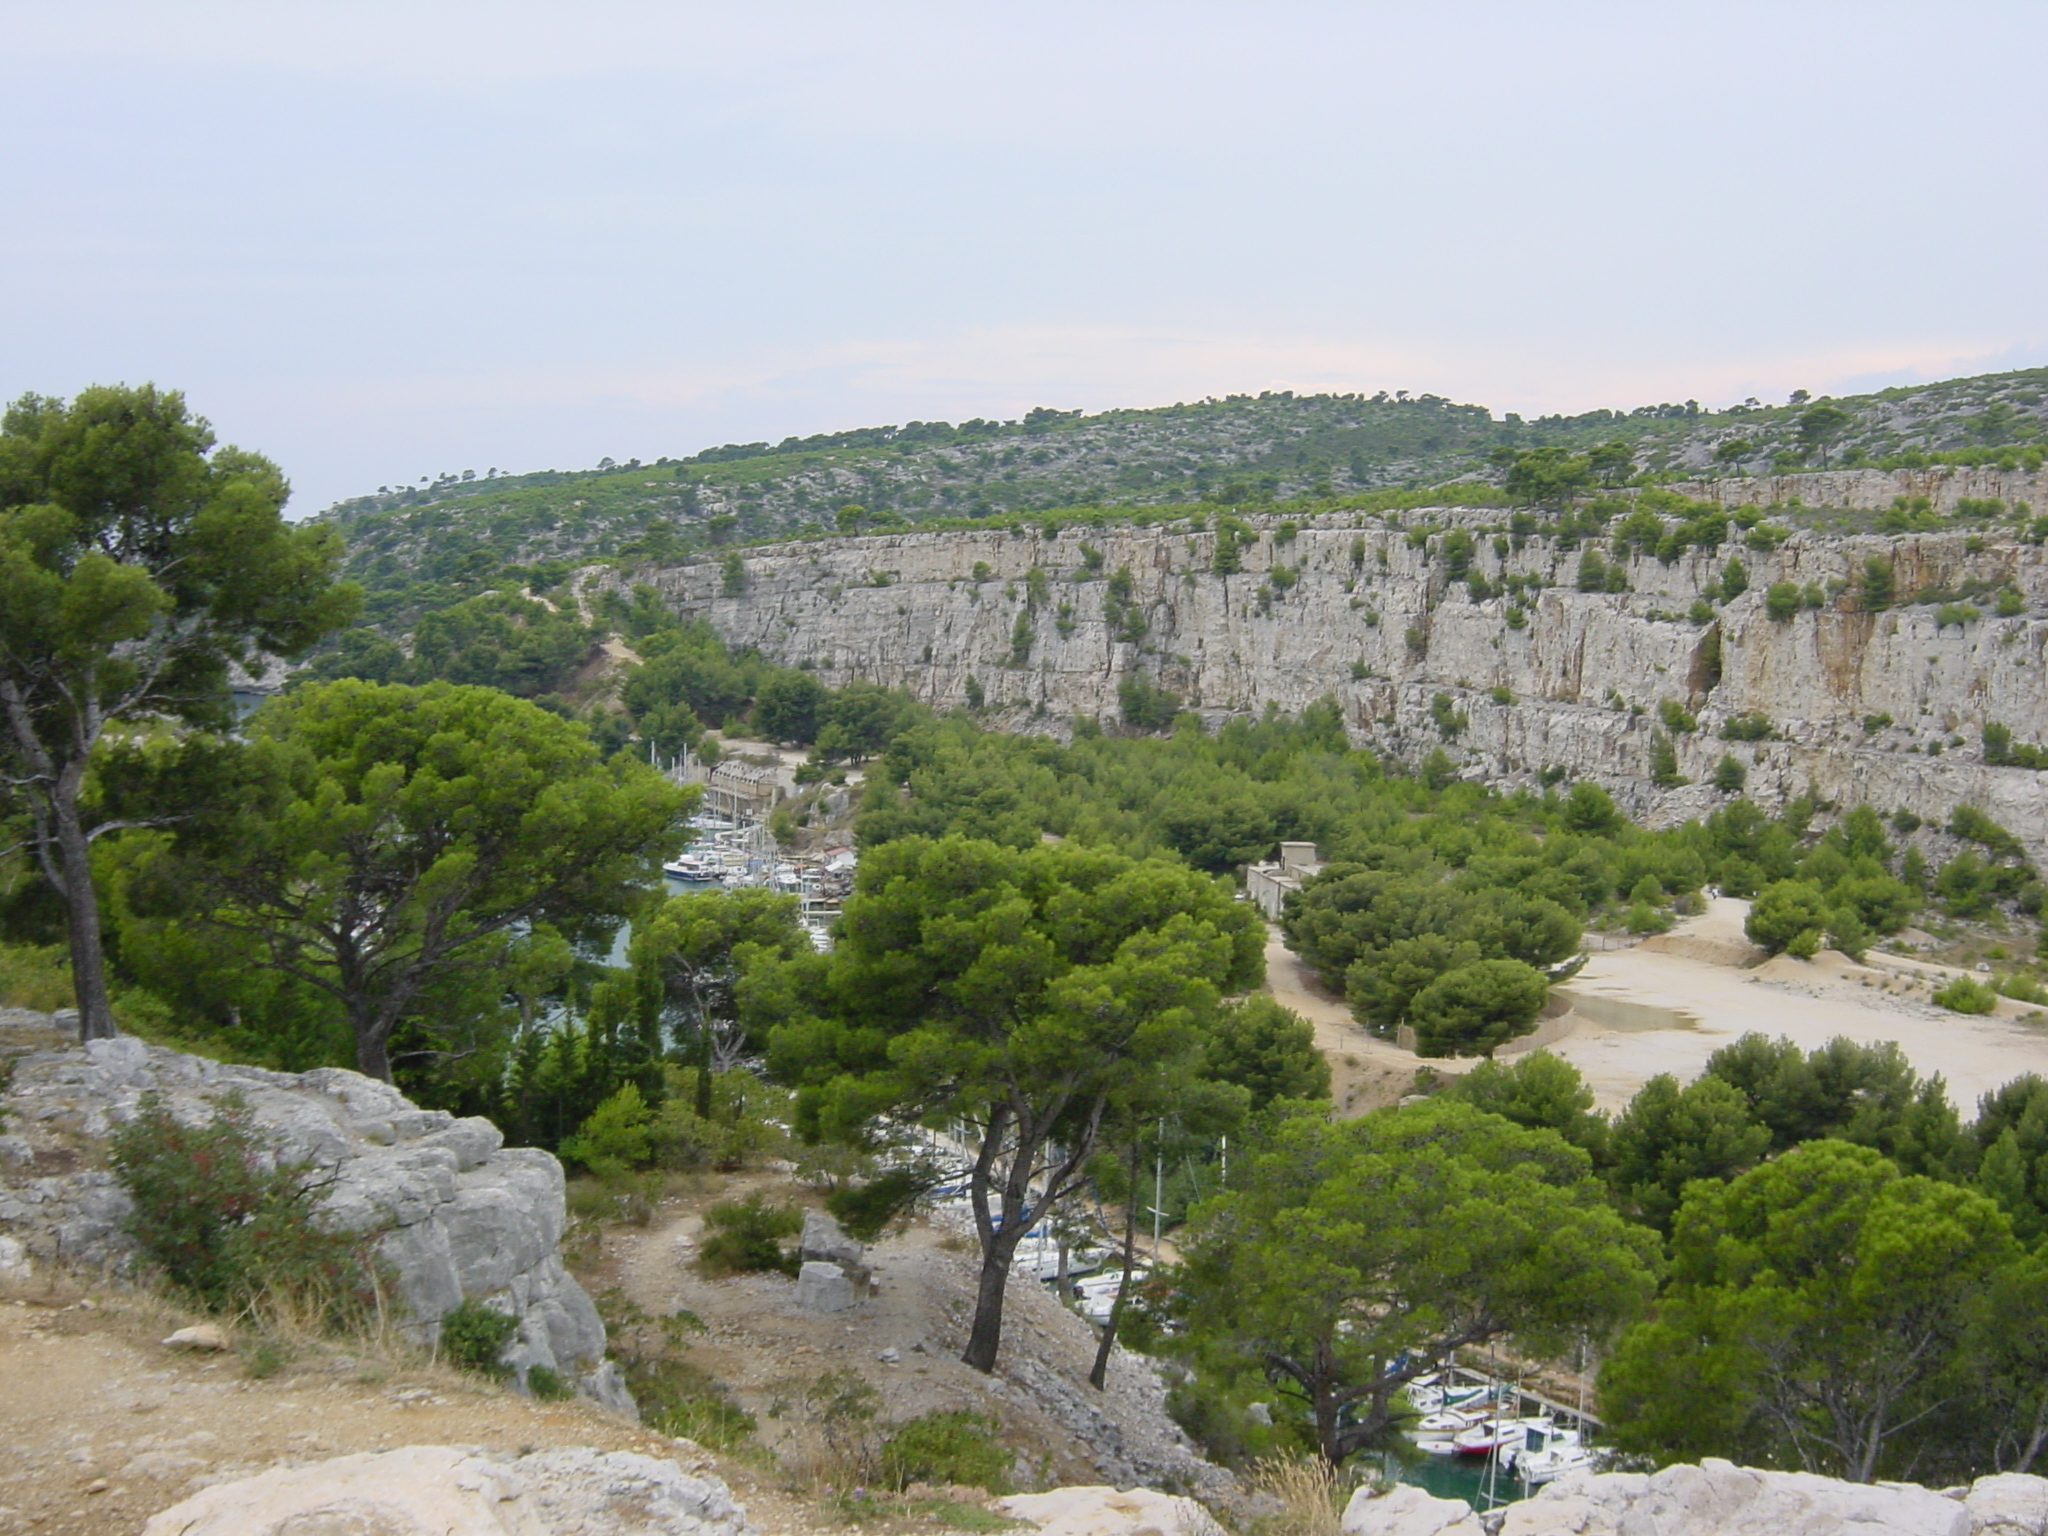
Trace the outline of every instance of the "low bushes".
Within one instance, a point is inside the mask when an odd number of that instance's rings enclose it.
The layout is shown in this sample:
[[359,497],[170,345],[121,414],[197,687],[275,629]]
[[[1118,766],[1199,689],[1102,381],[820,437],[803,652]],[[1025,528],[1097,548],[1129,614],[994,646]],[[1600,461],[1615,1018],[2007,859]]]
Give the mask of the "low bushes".
[[439,1339],[440,1352],[450,1362],[461,1368],[495,1380],[506,1379],[511,1369],[500,1357],[517,1329],[516,1319],[476,1299],[465,1299],[442,1316]]
[[803,1223],[802,1212],[793,1205],[769,1206],[758,1193],[741,1200],[726,1200],[713,1205],[706,1215],[707,1234],[700,1248],[698,1267],[705,1275],[718,1276],[748,1272],[775,1271],[794,1276],[800,1267],[796,1252],[783,1249],[782,1240],[800,1233]]
[[1005,1491],[1013,1458],[995,1437],[997,1426],[993,1418],[965,1410],[938,1410],[907,1421],[888,1435],[880,1452],[883,1480],[900,1490],[911,1483],[964,1484],[996,1492]]
[[205,1124],[184,1124],[155,1096],[145,1096],[134,1119],[116,1130],[111,1139],[112,1166],[133,1203],[126,1225],[148,1262],[159,1267],[174,1286],[209,1311],[283,1316],[339,1328],[364,1324],[375,1310],[378,1277],[368,1251],[368,1234],[332,1230],[319,1217],[316,1203],[324,1182],[310,1164],[273,1162],[245,1104],[231,1097]]
[[1999,995],[1991,986],[1967,976],[1958,976],[1934,992],[1933,1001],[1940,1006],[1960,1013],[1982,1015],[1994,1012]]

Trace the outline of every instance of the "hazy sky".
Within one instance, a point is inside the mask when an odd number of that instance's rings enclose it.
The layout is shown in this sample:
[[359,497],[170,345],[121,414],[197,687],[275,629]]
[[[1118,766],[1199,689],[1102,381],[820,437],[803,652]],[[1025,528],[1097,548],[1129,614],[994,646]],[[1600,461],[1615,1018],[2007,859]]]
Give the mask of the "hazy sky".
[[343,495],[446,471],[567,467],[880,422],[1159,403],[1241,391],[1413,388],[1529,413],[1696,397],[1709,404],[2047,363],[2048,4],[2025,3],[1477,3],[764,3],[94,0],[0,0],[0,357],[6,396],[120,380],[180,386],[226,437],[279,458],[309,512]]

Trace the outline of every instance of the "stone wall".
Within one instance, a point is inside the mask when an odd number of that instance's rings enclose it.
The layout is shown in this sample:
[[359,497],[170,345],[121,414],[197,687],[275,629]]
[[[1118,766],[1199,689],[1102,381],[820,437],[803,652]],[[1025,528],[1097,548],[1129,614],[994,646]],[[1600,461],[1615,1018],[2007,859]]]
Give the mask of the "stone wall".
[[544,1150],[508,1148],[490,1121],[417,1108],[393,1087],[341,1068],[288,1074],[190,1056],[126,1037],[76,1046],[59,1026],[69,1019],[0,1009],[0,1041],[17,1060],[13,1084],[4,1101],[7,1134],[0,1137],[0,1234],[36,1262],[124,1269],[133,1263],[134,1247],[122,1229],[128,1196],[97,1157],[98,1143],[151,1093],[187,1121],[207,1119],[231,1093],[244,1100],[279,1160],[310,1162],[328,1182],[324,1205],[337,1225],[383,1233],[376,1247],[394,1276],[400,1310],[422,1343],[432,1343],[441,1316],[464,1299],[480,1300],[514,1316],[519,1329],[504,1358],[521,1380],[529,1366],[547,1366],[610,1407],[633,1410],[615,1365],[605,1360],[606,1334],[592,1302],[563,1265],[557,1248],[565,1226],[564,1177],[558,1161]]
[[[1750,797],[1771,806],[1812,786],[1827,798],[1944,819],[1957,802],[1974,802],[2040,852],[2048,852],[2048,775],[1983,765],[1976,746],[1984,722],[2001,721],[2023,742],[2048,743],[2048,551],[2007,537],[1940,533],[1896,537],[1796,535],[1775,551],[1693,549],[1669,565],[1647,555],[1627,561],[1628,593],[1575,591],[1578,553],[1539,535],[1513,542],[1480,532],[1476,570],[1496,584],[1503,575],[1541,575],[1548,583],[1512,628],[1507,598],[1470,602],[1465,584],[1447,582],[1443,557],[1375,518],[1336,513],[1306,522],[1291,542],[1276,542],[1278,519],[1260,519],[1240,575],[1211,575],[1215,535],[1157,528],[903,534],[789,544],[746,555],[747,590],[726,596],[717,561],[602,578],[653,584],[678,612],[704,617],[730,641],[788,664],[809,663],[828,684],[860,679],[901,687],[942,709],[963,704],[970,677],[981,685],[993,723],[1058,732],[1076,715],[1117,719],[1119,683],[1134,673],[1175,692],[1208,720],[1335,697],[1354,741],[1414,762],[1442,746],[1472,774],[1509,786],[1551,767],[1607,785],[1632,813],[1658,824],[1702,813],[1719,799],[1704,783],[1725,752],[1747,767]],[[1894,559],[1901,598],[1926,588],[2011,584],[2024,596],[2023,612],[1944,626],[1931,604],[1863,614],[1845,597],[1779,622],[1765,614],[1763,592],[1776,580],[1840,588],[1871,554]],[[1648,781],[1658,705],[1669,698],[1697,712],[1700,730],[1674,740],[1687,788],[1660,791]],[[1119,641],[1105,612],[1107,575],[1128,567],[1143,641]],[[1703,625],[1686,617],[1733,557],[1749,569],[1749,588]],[[1782,739],[1740,744],[1716,736],[1729,715],[1764,713]],[[1502,512],[1409,513],[1409,525],[1498,525]],[[1430,712],[1439,693],[1468,724],[1447,742]],[[1298,575],[1290,590],[1260,598],[1276,563]],[[1036,566],[1047,576],[1045,600],[1031,605],[1026,575]],[[1086,545],[1101,553],[1090,577]]]

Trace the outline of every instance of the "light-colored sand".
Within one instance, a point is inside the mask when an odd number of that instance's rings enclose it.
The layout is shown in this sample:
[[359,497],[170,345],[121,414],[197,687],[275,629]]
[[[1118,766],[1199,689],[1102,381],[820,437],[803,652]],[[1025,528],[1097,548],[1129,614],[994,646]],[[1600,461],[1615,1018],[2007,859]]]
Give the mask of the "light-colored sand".
[[[1589,1000],[1571,1033],[1548,1048],[1580,1068],[1604,1109],[1617,1110],[1649,1077],[1666,1071],[1686,1081],[1698,1075],[1711,1053],[1748,1032],[1789,1037],[1809,1051],[1840,1035],[1861,1043],[1896,1041],[1922,1075],[1942,1074],[1959,1109],[1970,1115],[1982,1095],[2026,1071],[2048,1071],[2048,1031],[2021,1021],[2019,1005],[2002,1005],[2000,1017],[1959,1015],[1921,1000],[1925,987],[1907,986],[1907,974],[1941,974],[1941,967],[1878,953],[1862,967],[1828,951],[1811,963],[1782,956],[1752,970],[1692,957],[1711,946],[1738,947],[1748,903],[1722,897],[1663,941],[1597,954],[1563,991]],[[1591,1019],[1605,1001],[1670,1011],[1669,1028],[1640,1027],[1651,1020]]]
[[1267,989],[1278,1002],[1309,1020],[1314,1027],[1316,1043],[1332,1064],[1334,1102],[1340,1115],[1353,1116],[1389,1105],[1415,1090],[1417,1069],[1427,1067],[1443,1075],[1454,1075],[1471,1066],[1473,1062],[1427,1060],[1375,1037],[1354,1019],[1346,1002],[1321,985],[1307,966],[1285,944],[1277,929],[1270,929],[1267,950]]
[[[1667,1072],[1689,1082],[1714,1051],[1749,1032],[1788,1037],[1809,1051],[1840,1035],[1861,1043],[1896,1041],[1921,1074],[1944,1076],[1952,1099],[1967,1118],[1982,1095],[2026,1071],[2048,1073],[2048,1028],[2025,1019],[2031,1010],[2006,1000],[1995,1016],[1971,1017],[1927,1003],[1923,978],[1942,979],[1944,968],[1908,957],[1873,952],[1864,966],[1827,951],[1810,963],[1782,956],[1749,969],[1740,962],[1756,955],[1741,933],[1748,903],[1722,897],[1668,934],[1628,948],[1595,952],[1584,970],[1557,992],[1575,1006],[1561,1019],[1547,1020],[1539,1035],[1503,1051],[1504,1058],[1540,1045],[1578,1066],[1605,1111],[1617,1112],[1650,1077]],[[1339,1109],[1357,1113],[1397,1098],[1420,1065],[1454,1072],[1471,1063],[1427,1062],[1370,1036],[1352,1020],[1342,1001],[1321,988],[1276,936],[1268,951],[1269,986],[1278,1000],[1310,1019],[1337,1075]]]

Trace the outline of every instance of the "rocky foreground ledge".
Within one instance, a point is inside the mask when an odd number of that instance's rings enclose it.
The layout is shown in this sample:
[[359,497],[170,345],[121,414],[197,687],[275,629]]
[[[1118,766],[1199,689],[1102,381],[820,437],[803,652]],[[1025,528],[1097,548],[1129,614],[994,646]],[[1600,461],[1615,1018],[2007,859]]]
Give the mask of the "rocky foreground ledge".
[[1553,1483],[1530,1498],[1478,1516],[1464,1501],[1437,1498],[1405,1484],[1378,1496],[1365,1489],[1354,1496],[1342,1520],[1344,1536],[2048,1536],[2048,1479],[2020,1474],[1987,1475],[1966,1488],[1932,1490],[1909,1484],[1852,1484],[1810,1474],[1756,1470],[1709,1458],[1698,1465],[1678,1464],[1651,1474],[1580,1475]]
[[[287,1536],[332,1530],[402,1536],[757,1536],[756,1528],[717,1477],[687,1475],[671,1462],[632,1453],[565,1450],[496,1459],[453,1447],[417,1446],[272,1471],[207,1489],[151,1519],[143,1536]],[[1407,1487],[1355,1496],[1342,1519],[1345,1536],[2039,1536],[2048,1531],[2048,1480],[2015,1474],[1982,1478],[1969,1488],[1937,1491],[1904,1484],[1853,1485],[1811,1475],[1760,1471],[1710,1459],[1649,1474],[1610,1474],[1560,1481],[1531,1498],[1479,1516],[1466,1504]],[[1187,1498],[1104,1486],[1064,1488],[994,1501],[993,1509],[1048,1536],[1222,1536],[1222,1529],[1199,1504]]]
[[390,1085],[341,1068],[290,1074],[208,1060],[125,1037],[79,1045],[64,1040],[65,1017],[0,1009],[0,1050],[17,1057],[0,1144],[0,1274],[19,1273],[41,1262],[122,1270],[133,1263],[134,1248],[123,1228],[128,1196],[94,1155],[94,1146],[153,1093],[180,1119],[204,1120],[231,1094],[243,1099],[280,1160],[309,1162],[329,1181],[324,1206],[339,1225],[380,1233],[376,1249],[392,1268],[400,1307],[418,1341],[431,1344],[444,1314],[465,1299],[482,1301],[512,1315],[519,1329],[504,1358],[519,1380],[534,1365],[553,1370],[601,1403],[627,1413],[634,1409],[615,1365],[605,1360],[606,1332],[589,1297],[563,1266],[558,1247],[565,1225],[564,1174],[555,1157],[536,1149],[507,1148],[492,1122],[418,1108]]

